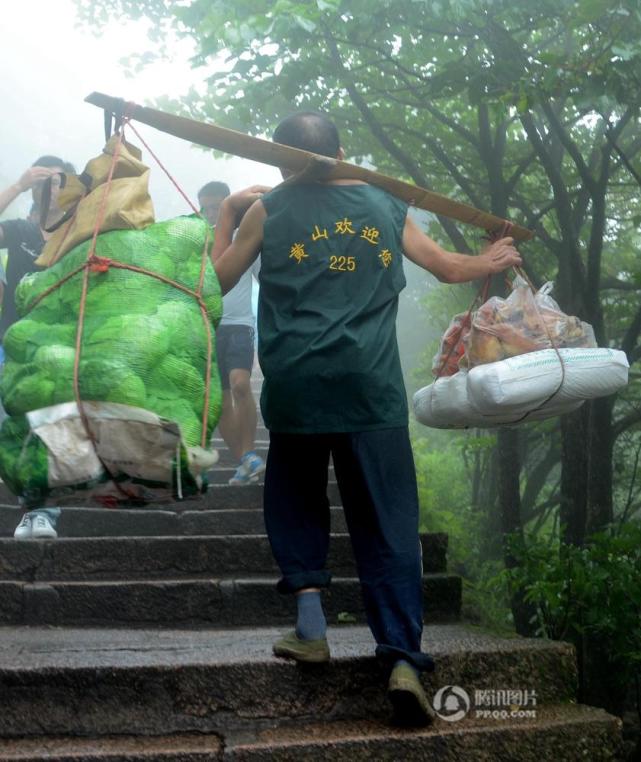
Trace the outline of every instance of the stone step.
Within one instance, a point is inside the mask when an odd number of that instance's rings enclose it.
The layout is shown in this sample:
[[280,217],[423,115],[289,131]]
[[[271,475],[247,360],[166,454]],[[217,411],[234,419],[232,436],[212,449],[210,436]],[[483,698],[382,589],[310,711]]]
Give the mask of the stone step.
[[[83,581],[137,579],[153,579],[248,574],[279,574],[266,535],[208,536],[94,538],[60,538],[55,540],[19,541],[12,539],[0,539],[0,580],[34,582],[55,581]],[[344,534],[336,534],[331,537],[328,567],[337,576],[356,575],[350,537]],[[447,534],[426,534],[421,537],[424,573],[446,572]]]
[[[91,507],[68,507],[62,511],[58,524],[59,538],[72,537],[173,536],[247,534],[263,534],[265,530],[262,508],[209,510],[182,510],[178,512],[153,508],[139,509],[111,509]],[[14,530],[23,515],[23,510],[16,506],[0,505],[0,537],[13,537]],[[335,506],[330,509],[332,531],[337,533],[346,532],[344,513],[341,506]],[[184,503],[180,506],[190,505],[194,503]]]
[[[236,472],[236,466],[221,466],[217,465],[208,473],[208,477],[211,487],[220,484],[227,484]],[[328,476],[329,482],[336,482],[334,467],[331,463],[328,470]],[[259,480],[261,484],[264,482],[264,474],[261,474]]]
[[0,762],[70,762],[78,760],[192,762],[216,761],[275,762],[370,762],[374,760],[398,761],[461,760],[468,762],[487,762],[491,760],[522,762],[586,762],[603,762],[617,758],[621,748],[619,721],[602,710],[575,704],[540,706],[535,719],[467,719],[454,723],[438,720],[430,728],[410,731],[397,728],[382,720],[349,720],[271,724],[247,721],[226,732],[218,734],[183,733],[167,736],[46,737],[0,741]]
[[[212,484],[205,494],[196,496],[182,501],[170,502],[158,502],[150,505],[149,509],[156,508],[162,510],[179,511],[199,509],[204,510],[208,509],[255,508],[262,508],[263,483],[240,486],[234,486],[226,484]],[[82,495],[71,498],[65,498],[60,501],[61,506],[75,506],[84,507],[90,505],[101,506],[97,502]],[[5,484],[0,484],[0,505],[18,505],[18,500],[8,489]],[[337,483],[329,481],[327,488],[327,494],[331,505],[342,505]]]
[[[227,575],[215,578],[141,579],[89,581],[54,581],[40,582],[0,581],[0,625],[64,625],[78,627],[179,627],[183,628],[256,626],[263,625],[289,625],[294,622],[296,609],[294,596],[280,594],[275,590],[277,576],[248,575],[238,576]],[[455,621],[460,614],[461,598],[461,579],[457,576],[439,573],[423,575],[425,617],[430,622]],[[359,581],[352,577],[334,577],[331,588],[323,593],[324,607],[329,620],[336,623],[340,614],[347,613],[359,623],[365,622]]]
[[[257,429],[254,443],[256,447],[266,449],[269,444],[269,435],[266,429]],[[219,451],[228,448],[224,440],[217,431],[214,436],[211,438],[210,443],[213,448],[219,450]]]
[[[328,665],[302,667],[271,656],[271,646],[281,631],[271,628],[227,631],[91,630],[44,628],[7,628],[0,630],[0,735],[1,739],[57,735],[93,736],[127,734],[152,736],[179,733],[227,733],[236,725],[253,720],[298,719],[317,722],[353,719],[380,721],[388,717],[384,670],[373,657],[374,643],[367,628],[345,627],[328,630],[332,659]],[[535,692],[537,706],[573,701],[576,691],[576,667],[573,649],[568,644],[517,638],[503,639],[461,626],[426,626],[422,646],[436,658],[436,672],[423,677],[430,698],[444,686],[459,686],[473,698],[478,690],[515,690]],[[488,750],[483,760],[519,759]],[[455,755],[434,757],[451,760],[466,759]],[[491,723],[496,735],[501,723]],[[316,759],[334,759],[326,754]]]

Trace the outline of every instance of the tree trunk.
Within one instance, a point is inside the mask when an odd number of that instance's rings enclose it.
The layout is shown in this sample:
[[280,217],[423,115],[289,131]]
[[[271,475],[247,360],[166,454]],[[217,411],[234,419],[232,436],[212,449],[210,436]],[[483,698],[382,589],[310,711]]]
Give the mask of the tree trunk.
[[606,397],[593,400],[590,406],[591,410],[588,445],[588,492],[586,530],[588,535],[602,530],[613,521],[612,474],[613,447],[612,416],[614,397]]
[[560,512],[561,538],[567,544],[582,546],[585,538],[587,513],[588,467],[588,456],[586,444],[588,437],[589,404],[585,404],[577,411],[561,417],[562,445],[562,458]]
[[[509,429],[505,428],[498,431],[497,446],[499,462],[499,504],[502,534],[504,539],[504,561],[506,569],[513,569],[519,564],[507,547],[506,539],[510,536],[522,536],[522,530],[520,496],[520,467],[519,446],[520,432],[516,429]],[[535,612],[530,605],[525,602],[522,591],[515,591],[511,599],[511,608],[517,633],[521,635],[533,635],[534,631],[531,621]]]
[[479,454],[482,461],[480,468],[481,474],[478,485],[478,489],[474,496],[473,509],[483,515],[479,548],[481,558],[488,560],[500,560],[503,555],[501,536],[501,520],[498,508],[499,460],[496,446],[490,451]]

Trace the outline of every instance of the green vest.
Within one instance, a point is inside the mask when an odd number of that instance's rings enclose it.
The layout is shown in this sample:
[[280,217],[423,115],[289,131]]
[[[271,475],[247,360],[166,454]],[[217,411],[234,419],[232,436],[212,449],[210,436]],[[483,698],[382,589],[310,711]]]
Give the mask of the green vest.
[[402,264],[402,235],[408,205],[374,186],[309,184],[278,188],[262,197],[266,212],[261,263],[258,314],[258,355],[264,378],[260,407],[267,427],[276,432],[303,433],[347,432],[406,426],[408,421],[407,401],[400,364],[395,325],[399,293],[406,284]]

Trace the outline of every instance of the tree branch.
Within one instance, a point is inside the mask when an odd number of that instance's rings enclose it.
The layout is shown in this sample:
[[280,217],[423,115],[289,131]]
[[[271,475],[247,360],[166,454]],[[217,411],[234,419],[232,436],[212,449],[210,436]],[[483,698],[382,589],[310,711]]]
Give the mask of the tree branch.
[[594,179],[577,145],[570,137],[568,133],[564,128],[551,104],[544,99],[541,105],[542,109],[546,116],[550,125],[575,164],[583,182],[590,190],[591,194],[595,183]]
[[641,421],[641,408],[638,408],[629,413],[616,421],[613,422],[612,427],[612,431],[613,441],[626,431],[634,426]]
[[516,186],[518,181],[527,169],[536,158],[537,154],[533,151],[523,158],[518,164],[511,176],[507,180],[505,184],[507,197],[509,197]]
[[604,290],[634,291],[641,290],[641,286],[638,286],[633,283],[624,281],[621,280],[612,276],[606,276],[601,279],[600,288]]
[[[382,145],[408,173],[417,184],[428,189],[429,185],[427,178],[413,159],[394,142],[382,128],[367,103],[350,78],[341,58],[338,48],[330,33],[327,30],[325,36],[338,77],[342,82],[354,104],[362,116],[372,133]],[[471,249],[453,221],[441,216],[437,217],[458,252],[471,253]]]
[[473,205],[480,209],[484,203],[472,185],[459,169],[436,139],[419,132],[406,127],[381,122],[381,127],[394,130],[413,137],[423,142],[425,146],[429,147],[434,155],[447,171],[449,177],[454,179]]
[[[536,215],[531,211],[530,206],[520,194],[513,194],[511,202],[525,214],[527,226],[535,231],[548,247],[553,254],[558,258],[560,257],[562,242],[554,238],[543,225],[540,219],[543,216],[540,210]],[[553,203],[551,208],[555,208]]]
[[493,143],[489,115],[489,110],[485,102],[480,102],[477,108],[477,116],[479,128],[480,150],[480,156],[485,165],[488,175],[492,212],[502,217],[507,216],[507,201],[500,157],[496,153],[496,147]]
[[567,248],[569,257],[572,264],[572,275],[565,274],[575,280],[582,297],[585,297],[586,287],[586,279],[585,268],[578,247],[577,236],[572,219],[572,207],[567,189],[559,170],[555,165],[546,149],[539,132],[534,122],[531,112],[526,111],[521,114],[521,121],[530,141],[538,155],[550,181],[556,202],[556,213],[562,233],[563,243]]
[[632,165],[628,157],[622,149],[618,145],[608,129],[605,134],[608,141],[621,160],[621,162],[626,168],[641,188],[641,174],[638,173]]

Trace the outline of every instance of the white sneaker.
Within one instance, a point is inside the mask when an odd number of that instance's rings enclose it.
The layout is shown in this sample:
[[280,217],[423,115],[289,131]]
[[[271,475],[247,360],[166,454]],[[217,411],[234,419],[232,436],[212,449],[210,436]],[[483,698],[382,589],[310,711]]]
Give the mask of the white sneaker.
[[49,538],[53,539],[58,537],[57,533],[46,514],[38,514],[32,518],[32,529],[31,536],[32,538],[41,539]]
[[27,512],[22,518],[21,522],[19,523],[14,532],[14,538],[19,539],[27,539],[31,538],[32,534],[32,518]]

